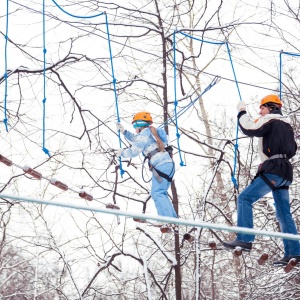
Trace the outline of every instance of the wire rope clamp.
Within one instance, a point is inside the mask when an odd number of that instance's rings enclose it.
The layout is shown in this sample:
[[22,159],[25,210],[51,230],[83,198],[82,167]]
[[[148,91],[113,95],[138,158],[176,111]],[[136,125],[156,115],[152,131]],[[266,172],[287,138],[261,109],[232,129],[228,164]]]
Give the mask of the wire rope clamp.
[[1,155],[0,156],[0,162],[1,162],[8,166],[12,166],[12,161]]
[[111,209],[118,209],[119,211],[120,207],[117,205],[112,203],[108,203],[107,205],[106,203],[106,208]]
[[64,191],[68,190],[68,186],[65,184],[53,178],[53,179],[50,180],[50,183],[55,186],[63,190]]
[[23,169],[24,172],[39,180],[41,180],[42,176],[42,174],[31,168],[27,166],[24,166]]
[[80,197],[89,201],[92,201],[93,200],[93,196],[84,191],[80,191],[79,194]]

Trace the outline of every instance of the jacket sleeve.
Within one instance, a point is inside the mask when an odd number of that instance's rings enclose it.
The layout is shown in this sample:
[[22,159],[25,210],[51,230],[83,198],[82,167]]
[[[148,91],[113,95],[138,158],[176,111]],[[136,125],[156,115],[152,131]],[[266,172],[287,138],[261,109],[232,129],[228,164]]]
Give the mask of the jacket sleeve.
[[252,137],[262,137],[266,135],[270,132],[271,128],[270,122],[273,120],[267,119],[263,117],[260,118],[256,121],[251,120],[249,116],[247,115],[246,111],[243,111],[238,114],[238,120],[241,131],[246,135]]
[[121,155],[122,157],[126,158],[130,158],[138,156],[144,150],[146,146],[148,141],[148,137],[144,135],[140,134],[138,135],[134,135],[132,147],[125,149],[124,150]]
[[130,142],[134,142],[136,136],[137,135],[127,130],[125,130],[124,133],[125,138]]

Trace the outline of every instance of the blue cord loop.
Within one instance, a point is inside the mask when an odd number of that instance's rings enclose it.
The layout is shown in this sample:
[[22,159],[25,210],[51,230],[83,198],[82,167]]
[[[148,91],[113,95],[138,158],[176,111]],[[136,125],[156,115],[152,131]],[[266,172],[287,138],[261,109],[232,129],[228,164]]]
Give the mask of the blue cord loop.
[[[112,81],[114,88],[114,89],[116,108],[117,119],[119,123],[120,122],[117,93],[116,84],[116,79],[114,75],[113,59],[110,40],[110,39],[107,16],[105,12],[89,16],[85,16],[75,15],[70,13],[65,10],[54,0],[51,1],[62,11],[66,14],[72,17],[79,18],[85,18],[85,19],[98,17],[104,14],[106,19],[106,25],[108,40],[109,49],[111,66],[112,74]],[[49,155],[49,151],[45,148],[45,122],[46,112],[45,114],[46,108],[45,106],[46,102],[46,57],[45,55],[47,51],[45,45],[46,45],[45,40],[45,0],[43,0],[43,43],[44,47],[43,51],[44,55],[44,88],[43,111],[43,150],[45,153]],[[120,170],[121,177],[123,176],[124,172],[124,171],[122,167],[122,163],[121,158],[119,158]],[[118,133],[119,143],[120,149],[122,145],[121,140],[120,131]]]
[[283,54],[291,56],[300,57],[300,54],[293,53],[289,52],[284,52],[282,49],[279,55],[280,64],[279,73],[279,91],[280,89],[279,95],[279,97],[282,101],[282,56]]
[[197,101],[207,92],[222,79],[218,76],[216,76],[211,82],[203,91],[202,93],[186,106],[181,109],[177,114],[177,116],[175,116],[175,114],[169,118],[164,122],[160,125],[159,124],[158,128],[161,128],[171,123],[173,123],[176,121],[176,117],[178,118],[186,112],[189,108],[193,106],[196,101]]
[[[189,38],[206,43],[216,45],[226,45],[227,51],[232,69],[235,81],[239,96],[240,100],[241,101],[243,100],[242,99],[238,83],[235,72],[231,55],[227,40],[226,42],[214,42],[201,39],[191,36],[182,32],[178,32],[182,35]],[[236,166],[237,145],[238,137],[238,123],[237,121],[236,130],[236,136],[235,141],[236,139],[234,150],[234,164],[232,178],[232,183],[233,181],[235,187],[237,188],[238,187],[237,182],[235,178]],[[175,36],[175,32],[174,30],[173,37],[173,42],[174,64],[174,89],[175,99],[177,98],[176,95],[176,67],[175,69],[176,63],[176,56],[175,45],[176,41]],[[212,85],[212,83],[205,89],[209,89],[215,84],[220,80],[216,78],[215,78],[216,82]],[[177,123],[177,114],[175,109],[175,116],[176,130],[178,130]],[[199,95],[199,97],[197,99],[201,97]],[[194,102],[193,100],[192,105]]]
[[176,134],[177,140],[178,152],[180,159],[180,166],[185,166],[185,165],[182,158],[180,144],[180,137],[178,125],[177,109],[178,103],[177,98],[177,94],[176,75],[176,31],[174,31],[173,36],[173,47],[174,63],[173,67],[174,73],[174,114],[175,118]]

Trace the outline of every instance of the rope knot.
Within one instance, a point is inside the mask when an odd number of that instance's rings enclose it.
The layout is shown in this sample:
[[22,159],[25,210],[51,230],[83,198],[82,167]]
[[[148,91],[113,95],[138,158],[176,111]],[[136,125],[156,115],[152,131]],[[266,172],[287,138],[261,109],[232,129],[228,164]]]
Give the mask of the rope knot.
[[48,155],[50,158],[50,155],[49,150],[43,147],[42,149],[44,153]]

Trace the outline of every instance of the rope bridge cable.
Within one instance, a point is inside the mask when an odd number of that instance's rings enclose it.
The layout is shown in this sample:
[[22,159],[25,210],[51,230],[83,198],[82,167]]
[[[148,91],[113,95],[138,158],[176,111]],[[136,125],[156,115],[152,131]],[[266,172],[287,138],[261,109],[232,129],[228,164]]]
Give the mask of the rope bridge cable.
[[282,55],[284,54],[292,56],[300,57],[300,54],[299,54],[288,52],[281,51],[279,55],[280,64],[279,73],[279,97],[282,101]]
[[40,204],[62,207],[81,210],[93,212],[97,212],[107,214],[147,220],[159,221],[159,222],[175,224],[203,228],[232,232],[239,233],[243,233],[255,235],[265,236],[279,238],[283,238],[289,240],[300,240],[300,235],[284,233],[280,232],[276,232],[233,226],[227,226],[222,224],[218,224],[201,221],[199,221],[161,216],[144,214],[126,211],[115,209],[101,208],[97,206],[93,205],[86,206],[88,205],[69,204],[58,201],[50,201],[38,199],[29,198],[18,196],[0,193],[0,198],[13,200],[15,202],[19,201]]
[[[209,41],[197,38],[189,35],[183,32],[177,32],[184,36],[201,42],[216,45],[226,45],[226,47],[230,62],[234,78],[238,92],[240,101],[242,101],[242,99],[238,83],[235,72],[231,55],[227,40],[226,42],[217,42]],[[234,155],[233,170],[232,174],[231,179],[236,189],[238,186],[237,181],[235,177],[236,169],[237,158],[238,140],[238,122],[237,120],[236,127],[235,138]],[[175,49],[174,51],[174,69],[175,67]],[[172,39],[174,39],[173,44],[173,49],[175,42],[175,38]],[[176,74],[174,71],[174,79]],[[175,36],[175,31],[174,34]]]
[[4,37],[5,39],[4,58],[4,65],[5,69],[4,74],[5,83],[4,94],[4,119],[3,121],[5,125],[6,130],[8,133],[8,129],[7,108],[7,87],[8,83],[7,64],[7,56],[8,38],[8,32],[9,8],[9,0],[7,0],[6,3],[6,32]]

